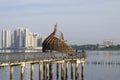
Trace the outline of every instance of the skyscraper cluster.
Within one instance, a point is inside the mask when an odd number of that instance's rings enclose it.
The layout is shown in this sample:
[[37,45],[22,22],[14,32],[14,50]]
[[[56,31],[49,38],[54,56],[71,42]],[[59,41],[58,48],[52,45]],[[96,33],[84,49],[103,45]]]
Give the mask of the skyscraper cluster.
[[10,31],[5,29],[3,30],[2,31],[2,37],[1,35],[2,39],[1,42],[3,43],[1,44],[3,49],[10,48],[15,48],[19,49],[24,48],[29,48],[27,49],[31,48],[29,49],[40,47],[42,46],[42,43],[45,37],[42,37],[40,34],[31,32],[30,33],[29,29],[25,28],[27,29],[19,28],[17,29],[16,29],[10,33]]

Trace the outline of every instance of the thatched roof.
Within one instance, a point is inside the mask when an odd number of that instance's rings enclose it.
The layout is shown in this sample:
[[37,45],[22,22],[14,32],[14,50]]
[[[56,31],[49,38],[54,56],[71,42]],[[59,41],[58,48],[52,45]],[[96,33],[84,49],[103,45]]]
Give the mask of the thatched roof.
[[57,25],[55,25],[55,27],[53,33],[50,34],[44,41],[42,45],[43,49],[43,52],[45,52],[49,50],[52,51],[56,51],[64,53],[69,53],[70,54],[74,53],[74,52],[71,46],[67,44],[67,43],[64,39],[62,32],[60,37],[59,38],[56,34],[57,30]]

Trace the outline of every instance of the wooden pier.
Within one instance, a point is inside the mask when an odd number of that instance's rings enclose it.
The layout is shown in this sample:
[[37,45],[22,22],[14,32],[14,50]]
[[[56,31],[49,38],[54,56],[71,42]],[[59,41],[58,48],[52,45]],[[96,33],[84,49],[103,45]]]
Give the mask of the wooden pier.
[[[71,67],[71,80],[80,80],[79,77],[81,72],[81,74],[81,80],[84,80],[84,64],[86,60],[86,57],[84,53],[83,54],[81,53],[75,54],[77,55],[69,56],[68,54],[56,53],[1,53],[0,56],[0,67],[4,67],[9,66],[10,68],[10,80],[14,80],[14,68],[15,66],[19,66],[21,71],[20,74],[21,72],[20,76],[20,80],[25,80],[25,75],[24,71],[25,71],[26,64],[29,64],[31,66],[30,69],[30,79],[27,80],[34,80],[34,66],[36,63],[39,67],[38,72],[39,70],[39,80],[53,80],[53,64],[56,64],[56,80],[57,80],[61,77],[61,80],[69,80],[68,77],[69,76],[68,73],[68,67]],[[80,73],[79,70],[78,72],[79,66],[80,63],[81,65],[81,71]],[[60,72],[61,72],[61,76],[60,76]],[[74,75],[75,72],[75,77]],[[61,71],[59,71],[60,69]]]

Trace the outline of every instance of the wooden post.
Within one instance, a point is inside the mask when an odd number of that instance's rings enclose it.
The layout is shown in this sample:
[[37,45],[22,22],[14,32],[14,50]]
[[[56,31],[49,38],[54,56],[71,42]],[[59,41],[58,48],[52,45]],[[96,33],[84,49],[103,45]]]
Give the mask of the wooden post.
[[58,80],[59,76],[59,63],[57,63],[57,80]]
[[49,66],[49,72],[50,80],[52,80],[53,76],[52,78],[52,63],[50,63]]
[[42,70],[43,64],[41,64],[43,63],[39,64],[39,80],[42,80]]
[[45,63],[43,63],[43,80],[47,80],[45,78]]
[[66,64],[66,80],[68,80],[68,61]]
[[21,80],[24,80],[24,65],[21,65]]
[[71,80],[73,80],[73,63],[71,61]]
[[12,66],[10,66],[10,80],[13,80],[14,72],[14,67]]
[[46,80],[48,80],[48,64],[47,62],[45,66],[46,68]]
[[79,80],[79,78],[78,67],[79,64],[77,62],[76,64],[75,67],[76,65],[75,70],[75,79],[78,80]]
[[64,80],[64,63],[61,63],[61,80]]
[[81,80],[84,80],[84,63],[82,63],[81,66]]
[[32,80],[34,80],[34,64],[31,64],[31,77],[30,75],[31,79]]

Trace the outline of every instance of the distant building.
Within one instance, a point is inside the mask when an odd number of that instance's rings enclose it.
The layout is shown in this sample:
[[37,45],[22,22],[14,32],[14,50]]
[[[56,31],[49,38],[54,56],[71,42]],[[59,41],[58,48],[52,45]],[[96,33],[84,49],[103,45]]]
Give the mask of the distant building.
[[27,48],[31,48],[40,47],[39,43],[41,43],[41,41],[39,39],[41,38],[40,34],[36,33],[33,33],[31,32],[27,29],[26,28],[24,32],[25,38],[25,47]]
[[98,48],[105,48],[107,46],[101,45],[99,45]]
[[4,30],[6,29],[2,30],[2,41],[1,39],[2,44],[2,48],[10,48],[10,31],[8,30]]
[[42,46],[43,41],[46,39],[46,36],[38,38],[38,46]]
[[14,46],[14,32],[12,32],[11,35],[11,48],[15,47]]
[[25,28],[27,29],[21,28],[17,28],[19,29],[15,29],[10,35],[10,31],[6,30],[2,30],[2,41],[1,39],[2,44],[2,48],[19,48],[17,49],[21,48],[25,48],[30,49],[34,48],[38,49],[42,47],[42,43],[44,40],[44,36],[43,38],[40,34],[31,32],[30,33],[29,29]]
[[113,44],[113,40],[104,40],[103,43],[104,46],[107,47],[114,45]]
[[29,30],[29,29],[26,28],[24,31],[25,39],[24,38],[25,47],[30,47],[32,45],[31,42],[31,38],[32,34]]
[[19,28],[19,29],[14,30],[11,35],[11,47],[15,48],[19,48],[24,47],[24,29],[23,28]]

